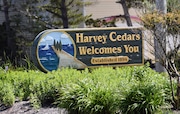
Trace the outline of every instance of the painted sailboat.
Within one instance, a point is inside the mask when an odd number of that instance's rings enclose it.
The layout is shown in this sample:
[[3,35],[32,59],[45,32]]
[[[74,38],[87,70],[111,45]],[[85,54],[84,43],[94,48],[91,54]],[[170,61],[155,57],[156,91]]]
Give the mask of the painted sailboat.
[[40,49],[43,50],[49,50],[50,48],[48,44],[46,44],[44,48]]

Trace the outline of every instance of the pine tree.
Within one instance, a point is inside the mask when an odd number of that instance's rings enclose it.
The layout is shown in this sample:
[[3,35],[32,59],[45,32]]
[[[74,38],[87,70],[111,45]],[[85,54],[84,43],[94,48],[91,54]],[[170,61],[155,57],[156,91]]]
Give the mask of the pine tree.
[[[48,12],[49,13],[48,17],[52,24],[59,28],[66,28],[73,27],[78,25],[82,22],[86,20],[86,19],[90,17],[90,15],[88,16],[84,16],[83,14],[82,7],[83,9],[84,5],[88,5],[91,3],[87,2],[83,2],[82,0],[49,0],[49,3],[48,0],[44,0],[44,4],[41,7],[41,9]],[[46,16],[47,18],[47,15]]]

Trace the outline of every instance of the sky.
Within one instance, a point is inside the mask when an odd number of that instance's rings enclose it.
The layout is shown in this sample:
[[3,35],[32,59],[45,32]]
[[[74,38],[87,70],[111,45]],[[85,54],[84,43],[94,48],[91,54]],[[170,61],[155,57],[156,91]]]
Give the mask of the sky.
[[46,34],[46,32],[44,36],[43,34],[40,40],[40,45],[44,45],[48,44],[49,45],[53,45],[54,41],[54,39],[59,42],[61,39],[61,42],[63,45],[72,44],[71,38],[68,38],[70,37],[66,34],[62,32],[58,32],[60,31],[56,32],[50,32]]

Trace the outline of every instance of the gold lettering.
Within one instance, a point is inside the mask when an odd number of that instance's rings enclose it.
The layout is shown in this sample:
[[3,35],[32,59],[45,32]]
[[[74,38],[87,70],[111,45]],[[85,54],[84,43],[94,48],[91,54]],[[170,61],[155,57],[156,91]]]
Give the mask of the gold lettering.
[[134,52],[139,52],[139,47],[138,46],[134,46]]
[[112,53],[117,53],[117,49],[118,48],[114,47],[113,46]]
[[99,48],[95,48],[95,54],[99,54]]
[[105,44],[107,39],[107,35],[103,35],[93,36],[84,36],[83,33],[76,33],[76,43],[84,43],[93,42],[97,43],[95,42],[101,42],[99,43]]
[[100,54],[104,54],[104,49],[106,48],[100,48],[99,51]]
[[97,42],[103,42],[102,36],[98,36],[97,40],[99,41]]
[[79,43],[83,41],[83,33],[76,33],[76,43]]
[[113,37],[116,36],[116,32],[111,32],[109,35],[110,40],[113,42],[117,41],[115,40],[117,39]]
[[92,49],[90,48],[87,49],[87,54],[91,55],[92,53]]
[[137,46],[124,45],[125,51],[125,53],[134,53],[139,52],[139,47]]
[[132,35],[128,34],[126,40],[129,41],[134,40],[133,37],[133,33]]
[[105,44],[107,39],[107,35],[103,35],[102,38],[103,38],[103,42],[101,43]]
[[140,40],[141,36],[140,38],[140,34],[136,34],[136,40]]
[[105,48],[105,53],[112,53],[112,48],[111,47],[107,48],[109,47]]
[[95,50],[93,45],[92,48],[92,54],[95,54]]
[[127,63],[129,61],[129,57],[127,56],[118,56],[114,57],[96,57],[91,59],[91,64],[106,64],[119,63]]
[[127,37],[127,33],[124,33],[122,36],[122,40],[125,41],[126,41]]
[[116,41],[121,41],[122,36],[121,35],[117,35],[116,39],[118,40]]
[[119,41],[129,41],[140,40],[140,35],[138,34],[129,34],[125,33],[121,35],[117,35],[116,32],[112,32],[109,34],[109,38],[112,42]]
[[136,34],[132,34],[132,39],[130,40],[135,40]]
[[82,42],[90,42],[88,36],[84,36],[84,38]]
[[86,55],[86,53],[87,47],[79,47],[79,51],[80,55]]
[[125,51],[125,53],[128,53],[128,46],[126,45],[124,45]]
[[122,48],[120,47],[117,48],[117,53],[121,53],[122,52]]
[[97,42],[97,36],[88,36],[91,37],[90,43],[91,42],[93,42],[91,41]]
[[120,47],[106,47],[96,48],[93,46],[89,47],[85,46],[81,47],[78,47],[80,55],[84,55],[89,54],[87,55],[99,54],[103,55],[104,54],[110,54],[115,53],[113,54],[117,53],[121,53],[122,52],[122,48]]

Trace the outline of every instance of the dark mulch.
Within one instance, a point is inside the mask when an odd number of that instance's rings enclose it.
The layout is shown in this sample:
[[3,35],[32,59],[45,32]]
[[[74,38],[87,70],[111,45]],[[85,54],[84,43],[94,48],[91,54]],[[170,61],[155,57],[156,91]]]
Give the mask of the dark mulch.
[[22,102],[17,102],[11,107],[7,107],[1,104],[0,105],[0,114],[67,114],[67,111],[65,109],[61,109],[56,107],[47,107],[49,106],[38,108],[40,109],[36,109],[32,107],[29,101],[20,101]]
[[[38,109],[33,108],[30,103],[29,101],[19,101],[21,102],[17,102],[11,107],[7,107],[1,104],[0,105],[0,114],[68,114],[66,110],[65,109],[49,106],[45,106]],[[170,108],[172,107],[167,106],[169,107],[165,107],[164,114],[180,114],[180,110],[175,110]]]

